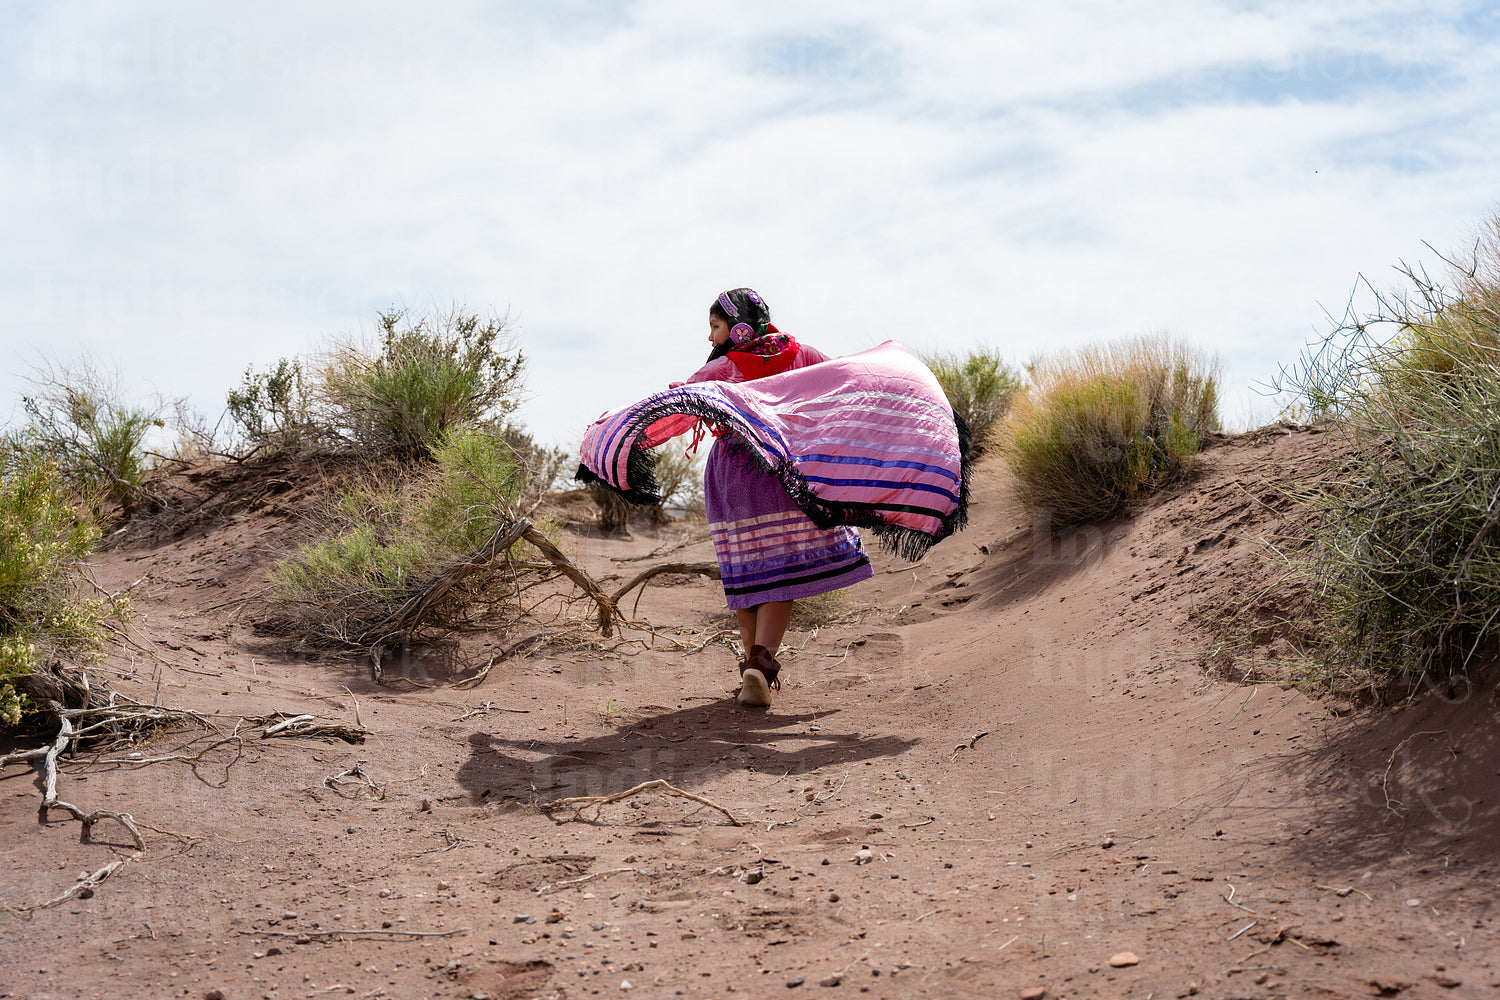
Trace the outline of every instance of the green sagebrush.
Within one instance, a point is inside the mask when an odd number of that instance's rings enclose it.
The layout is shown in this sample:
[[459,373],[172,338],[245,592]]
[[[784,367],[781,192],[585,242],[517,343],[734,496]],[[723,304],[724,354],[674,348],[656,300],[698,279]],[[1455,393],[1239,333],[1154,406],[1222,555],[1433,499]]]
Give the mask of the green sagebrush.
[[[403,481],[394,486],[366,483],[349,488],[339,495],[330,514],[331,532],[321,540],[307,544],[272,569],[272,612],[266,623],[271,630],[296,637],[305,646],[346,647],[397,609],[412,590],[451,561],[480,548],[500,522],[512,520],[524,481],[515,459],[500,437],[479,431],[459,430],[449,434],[437,448],[430,465],[402,470]],[[434,615],[439,630],[504,610],[508,595],[491,574],[476,574],[454,589]]]
[[936,377],[956,415],[961,418],[969,429],[975,454],[982,452],[1009,409],[1023,382],[1020,373],[1005,361],[994,348],[982,346],[970,350],[967,354],[949,353],[923,354],[922,360]]
[[74,504],[71,486],[58,463],[33,448],[6,452],[0,472],[0,721],[14,725],[27,707],[14,682],[23,675],[41,670],[54,654],[85,662],[96,656],[104,641],[103,623],[109,613],[124,610],[100,600],[77,597],[73,581],[78,564],[90,555],[100,533],[94,522]]
[[1296,390],[1346,441],[1349,459],[1317,480],[1295,484],[1290,491],[1312,517],[1314,541],[1300,565],[1311,585],[1308,612],[1321,641],[1319,657],[1326,682],[1337,687],[1363,686],[1376,695],[1461,679],[1477,657],[1492,647],[1500,614],[1500,251],[1500,222],[1492,220],[1471,266],[1456,270],[1446,287],[1403,265],[1411,291],[1400,296],[1377,292],[1371,313],[1347,316],[1322,344],[1285,375],[1282,387]]

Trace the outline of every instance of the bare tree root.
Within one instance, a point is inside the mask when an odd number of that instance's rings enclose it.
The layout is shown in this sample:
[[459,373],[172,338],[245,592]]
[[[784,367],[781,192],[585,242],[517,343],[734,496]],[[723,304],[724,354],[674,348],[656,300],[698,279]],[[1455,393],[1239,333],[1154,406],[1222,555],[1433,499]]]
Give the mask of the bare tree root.
[[539,532],[528,525],[522,536],[542,553],[556,568],[584,591],[598,605],[598,626],[602,636],[609,637],[613,635],[613,621],[618,613],[614,602],[591,577],[586,574]]
[[554,809],[566,807],[574,810],[574,818],[582,818],[582,807],[595,806],[594,820],[598,819],[599,811],[603,806],[649,790],[658,789],[670,795],[690,800],[719,811],[735,826],[745,825],[726,808],[704,797],[683,790],[661,779],[654,779],[620,792],[601,796],[578,796],[559,799],[538,805],[541,810],[549,813]]
[[418,626],[431,606],[467,576],[492,564],[532,528],[528,519],[522,518],[514,523],[497,529],[486,543],[474,552],[451,563],[432,578],[414,590],[397,611],[376,625],[360,634],[355,640],[358,645],[371,646],[386,644],[398,637],[407,636]]
[[[237,754],[225,767],[225,783],[234,764],[244,757],[244,738],[238,730],[226,736],[205,717],[194,712],[133,703],[114,704],[119,695],[87,686],[86,678],[80,692],[85,700],[93,703],[106,696],[109,704],[70,709],[54,697],[41,702],[58,723],[58,731],[49,745],[0,756],[0,768],[15,763],[41,761],[44,783],[40,815],[44,823],[51,809],[65,812],[82,825],[81,840],[89,842],[94,824],[104,820],[114,821],[127,831],[134,849],[131,855],[111,862],[51,899],[27,906],[3,908],[8,912],[25,914],[55,906],[81,894],[92,895],[92,889],[127,863],[142,857],[147,848],[142,828],[187,842],[194,838],[137,821],[131,813],[101,809],[87,810],[58,796],[59,758],[71,744],[76,749],[80,740],[104,740],[113,748],[132,745],[131,740],[143,730],[155,729],[172,723],[191,722],[220,736],[196,753],[171,753],[148,757],[138,755],[110,756],[110,748],[75,763],[135,766],[177,761],[197,766],[210,751],[235,743]],[[290,716],[283,712],[243,721],[265,728],[261,736],[334,736],[349,742],[363,742],[365,729],[320,722],[312,715]],[[383,791],[371,782],[356,768],[332,779],[359,778],[383,796]]]

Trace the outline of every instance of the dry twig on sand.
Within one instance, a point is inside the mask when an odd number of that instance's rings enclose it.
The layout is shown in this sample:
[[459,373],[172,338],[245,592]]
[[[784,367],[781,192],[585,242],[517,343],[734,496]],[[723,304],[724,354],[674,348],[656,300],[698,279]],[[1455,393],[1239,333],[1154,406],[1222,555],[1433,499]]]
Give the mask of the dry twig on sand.
[[10,912],[29,913],[58,905],[76,896],[85,890],[90,890],[102,882],[127,863],[140,857],[143,852],[139,850],[128,857],[111,862],[93,873],[86,876],[57,896],[41,903],[15,909]]
[[354,766],[334,775],[325,776],[323,784],[334,791],[342,797],[349,797],[344,795],[343,789],[351,786],[359,790],[361,796],[382,801],[385,797],[385,789],[362,770],[367,761],[359,760]]
[[325,938],[348,936],[393,936],[416,937],[450,937],[471,932],[471,928],[465,927],[447,931],[413,931],[390,929],[351,929],[287,931],[238,929],[237,933],[244,936],[260,937]]
[[595,796],[578,796],[559,799],[540,804],[539,808],[546,812],[565,807],[574,809],[575,818],[582,818],[582,807],[595,806],[595,820],[603,806],[649,790],[658,789],[667,794],[687,799],[717,810],[726,816],[732,826],[744,825],[728,809],[708,799],[681,789],[661,779],[654,779],[617,793]]
[[544,883],[535,890],[536,895],[541,895],[576,886],[597,878],[601,878],[616,874],[635,871],[634,868],[622,867],[583,875],[575,878],[567,879],[552,883]]
[[965,742],[960,743],[955,746],[949,758],[950,761],[955,760],[958,753],[967,749],[973,749],[979,740],[988,735],[989,735],[989,730],[978,732],[972,736]]
[[644,561],[662,556],[668,553],[702,542],[707,541],[710,536],[707,532],[693,532],[678,541],[661,545],[646,554],[626,557],[611,557],[611,561],[620,564]]
[[478,672],[471,676],[451,684],[452,688],[460,690],[475,687],[484,681],[493,667],[499,663],[521,652],[528,652],[539,645],[544,645],[552,639],[552,634],[541,632],[525,638],[502,650],[490,658]]

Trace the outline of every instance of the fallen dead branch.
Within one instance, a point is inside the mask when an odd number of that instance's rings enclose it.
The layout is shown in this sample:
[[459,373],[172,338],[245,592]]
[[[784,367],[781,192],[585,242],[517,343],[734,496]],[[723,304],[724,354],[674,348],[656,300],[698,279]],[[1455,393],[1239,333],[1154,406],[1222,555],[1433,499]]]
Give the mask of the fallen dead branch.
[[406,601],[392,614],[355,638],[355,644],[363,646],[380,646],[409,635],[420,623],[431,606],[469,575],[494,563],[528,532],[534,532],[528,519],[521,518],[512,524],[497,529],[483,546],[468,555],[456,560],[411,592]]
[[596,821],[601,807],[649,790],[661,790],[667,794],[686,799],[714,809],[725,815],[731,825],[740,826],[745,825],[726,808],[704,797],[685,791],[661,779],[654,779],[620,792],[598,796],[578,796],[559,799],[540,804],[539,809],[548,813],[557,808],[572,808],[576,818],[582,818],[582,807],[594,806]]
[[0,768],[16,763],[27,762],[44,756],[49,752],[45,746],[19,751],[0,756]]
[[246,720],[250,723],[263,724],[267,727],[261,733],[261,739],[268,739],[274,736],[330,736],[334,739],[341,739],[348,744],[362,744],[370,731],[362,726],[353,726],[321,720],[315,715],[295,715],[289,718],[284,718],[278,723],[270,723],[277,715],[268,715],[257,720]]
[[140,857],[145,852],[145,841],[131,814],[107,810],[87,811],[58,797],[57,787],[59,754],[79,737],[79,730],[74,727],[72,717],[92,711],[87,709],[70,710],[57,700],[49,698],[43,703],[59,722],[59,729],[52,743],[37,753],[31,751],[6,756],[5,762],[43,759],[44,786],[41,819],[46,822],[48,810],[57,809],[68,813],[82,824],[82,839],[88,841],[94,824],[102,820],[112,820],[122,826],[130,836],[135,850],[129,857],[112,862],[92,874],[85,877],[58,896],[38,904],[17,908],[11,908],[12,912],[25,913],[54,906],[103,881],[125,864]]
[[313,714],[302,714],[288,717],[278,713],[268,716],[246,718],[253,725],[265,726],[259,738],[264,739],[275,736],[326,737],[336,738],[350,744],[363,744],[369,731],[359,726],[352,726],[320,720]]
[[7,908],[9,912],[29,913],[59,905],[74,897],[86,889],[90,890],[102,882],[130,861],[139,858],[143,852],[138,851],[128,857],[111,862],[93,873],[86,876],[59,895],[44,902],[14,909]]
[[623,586],[616,590],[610,599],[617,606],[622,598],[632,590],[659,575],[667,573],[696,574],[708,576],[714,579],[721,579],[721,570],[716,562],[697,562],[695,563],[665,563],[650,568],[639,573]]
[[69,813],[83,825],[83,837],[87,840],[93,824],[101,820],[110,819],[124,827],[130,835],[138,853],[145,850],[144,840],[130,814],[104,810],[86,811],[57,797],[57,758],[67,744],[76,738],[78,734],[68,717],[69,711],[56,701],[48,701],[48,708],[57,715],[60,723],[59,731],[44,757],[44,799],[42,805],[42,815],[44,820],[49,809],[59,809]]

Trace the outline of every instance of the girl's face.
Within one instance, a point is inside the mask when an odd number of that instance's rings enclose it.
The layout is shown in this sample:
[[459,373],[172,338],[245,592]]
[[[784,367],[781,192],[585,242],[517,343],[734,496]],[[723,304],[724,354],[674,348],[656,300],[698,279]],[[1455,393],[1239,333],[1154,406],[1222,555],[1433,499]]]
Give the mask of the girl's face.
[[710,329],[709,340],[716,347],[730,340],[730,324],[722,318],[710,313]]

